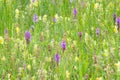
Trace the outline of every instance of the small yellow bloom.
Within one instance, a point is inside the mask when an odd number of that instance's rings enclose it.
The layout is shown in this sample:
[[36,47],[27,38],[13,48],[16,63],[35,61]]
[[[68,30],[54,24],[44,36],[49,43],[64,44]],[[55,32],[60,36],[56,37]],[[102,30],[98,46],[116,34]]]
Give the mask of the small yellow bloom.
[[114,30],[115,33],[118,33],[117,27],[115,27]]
[[73,41],[73,45],[76,46],[77,44],[77,42],[75,41]]
[[70,33],[70,31],[67,31],[68,36]]
[[46,22],[47,20],[47,15],[44,15],[43,18],[43,22]]
[[118,73],[119,71],[120,73],[120,61],[118,61],[118,62],[113,65],[117,68]]
[[8,73],[7,76],[8,74],[8,78],[10,78],[11,74]]
[[35,78],[37,77],[33,76],[32,76],[31,80],[37,80]]
[[19,73],[21,73],[23,69],[24,68],[20,67],[18,69]]
[[17,9],[16,8],[15,13],[19,15],[19,10]]
[[47,57],[45,58],[47,62],[51,62],[51,57]]
[[51,57],[50,58],[49,56],[48,61],[51,62]]
[[72,46],[71,44],[71,48],[75,48],[77,44],[77,43],[74,39]]
[[35,1],[33,5],[36,7],[38,7],[38,1]]
[[70,76],[70,72],[68,71],[66,71],[66,78],[69,78]]
[[106,57],[108,56],[108,53],[106,53],[102,54]]
[[39,16],[39,20],[42,20],[42,18],[43,17]]
[[109,54],[108,50],[105,50],[103,54],[106,58]]
[[20,30],[20,28],[18,27],[16,27],[16,33],[19,34]]
[[0,44],[3,44],[4,42],[4,40],[2,36],[0,36]]
[[3,61],[7,60],[6,59],[4,56],[0,59]]
[[67,42],[71,42],[72,39],[71,38],[67,38]]
[[117,67],[118,67],[118,63],[115,63],[114,66]]
[[27,69],[30,70],[31,70],[31,65],[29,65],[31,64],[27,65]]
[[31,0],[30,3],[31,1],[30,6],[30,8],[34,7],[38,7],[39,3],[38,0],[35,0],[34,2]]
[[58,75],[56,73],[54,76],[54,80],[59,80]]
[[76,66],[72,67],[75,69],[73,70],[77,70],[77,67]]
[[102,80],[102,77],[98,77],[100,78],[96,78],[96,80]]
[[75,60],[75,62],[79,61],[79,59],[76,55]]
[[55,14],[55,18],[58,19],[59,18],[58,14]]
[[94,6],[95,10],[96,9],[99,7],[99,3],[95,3]]

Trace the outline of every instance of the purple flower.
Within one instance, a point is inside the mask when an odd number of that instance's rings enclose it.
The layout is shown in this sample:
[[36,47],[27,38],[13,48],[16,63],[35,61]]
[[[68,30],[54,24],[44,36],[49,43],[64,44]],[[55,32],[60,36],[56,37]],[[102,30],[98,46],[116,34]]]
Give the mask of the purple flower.
[[25,34],[25,39],[30,39],[31,37],[31,35],[29,31],[26,31]]
[[54,22],[58,21],[57,20],[54,16],[53,21]]
[[117,18],[117,21],[118,31],[120,27],[120,18]]
[[5,29],[4,32],[4,34],[8,34],[8,29]]
[[116,20],[117,16],[115,12],[113,16],[114,20],[114,25],[116,22]]
[[73,13],[76,18],[77,13],[77,9],[75,8],[74,7],[73,12]]
[[38,22],[38,17],[35,13],[33,17],[33,21],[34,23]]
[[99,35],[100,33],[100,29],[98,27],[96,30],[96,35]]
[[85,2],[83,0],[81,3],[81,7],[84,8],[85,4]]
[[54,57],[57,64],[59,64],[60,60],[60,54],[56,53],[58,54],[55,54],[55,57]]
[[63,50],[63,53],[65,51],[66,47],[66,42],[64,41],[62,41],[61,46]]
[[79,37],[81,38],[82,36],[82,32],[78,32]]
[[30,43],[31,35],[29,31],[26,31],[25,34],[26,43],[29,44]]
[[32,0],[33,4],[35,1],[36,0]]

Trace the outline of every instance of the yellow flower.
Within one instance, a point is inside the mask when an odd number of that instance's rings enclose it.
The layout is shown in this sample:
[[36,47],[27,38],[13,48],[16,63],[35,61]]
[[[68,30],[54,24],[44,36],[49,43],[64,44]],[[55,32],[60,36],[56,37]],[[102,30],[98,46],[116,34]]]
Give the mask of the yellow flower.
[[9,79],[11,76],[11,74],[10,73],[7,74],[8,76]]
[[0,36],[0,44],[3,44],[4,42],[4,40],[2,36]]
[[35,1],[33,5],[36,7],[38,7],[38,1]]
[[58,19],[59,18],[58,14],[55,14],[55,18]]
[[99,3],[95,3],[94,5],[94,9],[98,9],[99,5],[100,7]]
[[19,34],[20,30],[20,28],[18,27],[16,27],[16,33]]
[[108,53],[106,53],[102,54],[106,57],[108,56]]
[[67,38],[67,42],[71,42],[73,40],[71,38]]
[[47,20],[47,15],[44,15],[43,18],[43,22],[46,22]]
[[95,9],[97,9],[99,5],[98,3],[95,3],[94,6]]
[[49,56],[48,61],[51,62],[51,57],[50,58]]
[[6,59],[4,56],[0,59],[3,61],[7,60]]
[[47,57],[45,58],[47,62],[51,62],[51,57]]
[[27,65],[27,69],[30,70],[31,70],[31,65],[29,65],[31,64]]
[[19,14],[19,10],[17,8],[15,11],[16,14]]
[[106,57],[109,55],[108,52],[108,50],[105,50],[103,55]]
[[114,30],[115,31],[113,32],[118,33],[117,27],[115,25]]
[[77,44],[77,41],[73,41],[73,43],[76,47]]
[[19,73],[21,73],[23,69],[22,67],[19,67],[18,70]]
[[66,78],[69,78],[70,76],[70,72],[68,71],[66,71]]
[[115,63],[114,66],[117,67],[118,67],[118,63]]
[[75,66],[72,68],[75,70],[77,70],[77,67]]
[[75,48],[77,44],[77,43],[74,39],[72,46],[71,44],[71,48]]
[[32,76],[31,80],[36,80],[36,77],[34,76]]
[[54,76],[54,80],[59,80],[58,75],[56,73]]
[[35,0],[34,2],[31,0],[30,3],[31,1],[30,6],[30,8],[34,7],[38,7],[39,3],[38,0]]
[[98,77],[100,78],[96,78],[96,80],[102,80],[102,77]]
[[79,61],[79,59],[76,55],[75,60],[75,62]]
[[70,33],[70,31],[67,31],[68,36]]
[[39,16],[39,20],[42,20],[42,18],[43,17]]
[[119,71],[120,73],[120,61],[118,61],[118,62],[113,65],[117,68],[118,73]]

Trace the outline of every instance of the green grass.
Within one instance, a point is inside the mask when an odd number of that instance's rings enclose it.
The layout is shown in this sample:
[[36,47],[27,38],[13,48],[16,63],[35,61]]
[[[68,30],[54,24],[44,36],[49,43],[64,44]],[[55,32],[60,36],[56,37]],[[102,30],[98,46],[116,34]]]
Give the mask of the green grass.
[[[38,0],[38,5],[36,6],[30,7],[30,0],[0,0],[0,34],[4,39],[4,43],[0,45],[0,80],[7,80],[9,79],[14,80],[18,79],[25,80],[102,80],[120,80],[120,48],[120,32],[116,33],[114,32],[115,24],[114,26],[113,14],[116,13],[118,18],[120,15],[120,6],[119,4],[120,0],[73,0],[72,4],[69,0]],[[31,40],[29,45],[26,45],[26,41],[24,35],[27,30],[29,30],[31,34]],[[56,53],[60,53],[60,62],[58,66],[54,58]],[[36,14],[42,19],[35,23],[33,21],[33,15]],[[61,46],[61,43],[65,39],[67,46],[66,44],[66,49],[63,53]],[[74,21],[74,17],[73,10],[75,7],[77,10],[77,22]],[[4,33],[4,29],[8,29],[8,33],[9,41]],[[100,30],[100,34],[96,37],[96,30],[98,27]],[[53,22],[53,18],[54,18],[56,14],[58,15],[57,22]],[[18,18],[16,18],[16,9],[20,10],[19,11]],[[20,28],[20,32],[16,33],[16,27]],[[79,37],[78,32],[82,32],[82,38]],[[34,26],[34,31],[30,30],[32,25]],[[48,17],[44,18],[46,14]],[[117,66],[114,65],[117,64]]]

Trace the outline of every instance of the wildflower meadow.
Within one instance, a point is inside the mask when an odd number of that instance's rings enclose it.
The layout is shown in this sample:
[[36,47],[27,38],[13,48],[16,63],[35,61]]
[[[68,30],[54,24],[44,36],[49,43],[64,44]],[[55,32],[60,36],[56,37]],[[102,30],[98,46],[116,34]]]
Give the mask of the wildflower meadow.
[[120,0],[0,0],[0,80],[120,80]]

